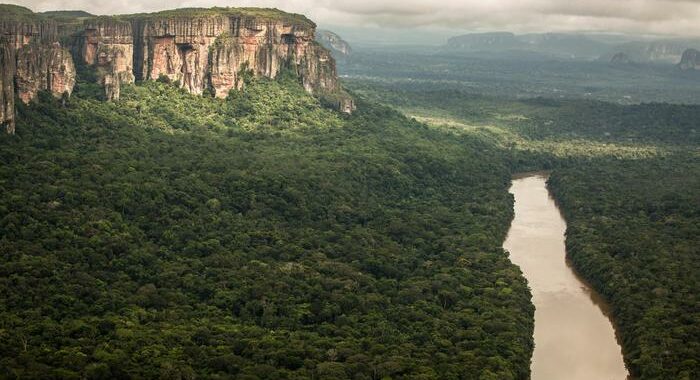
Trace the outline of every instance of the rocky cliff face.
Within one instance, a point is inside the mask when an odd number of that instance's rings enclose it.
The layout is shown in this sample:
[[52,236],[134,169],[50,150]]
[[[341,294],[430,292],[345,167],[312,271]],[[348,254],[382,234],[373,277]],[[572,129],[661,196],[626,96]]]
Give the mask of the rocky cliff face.
[[349,113],[355,108],[353,102],[342,90],[338,84],[334,59],[314,41],[315,25],[304,17],[271,10],[216,8],[176,10],[146,15],[122,16],[115,18],[102,18],[86,21],[85,28],[74,36],[74,50],[82,62],[96,68],[99,82],[105,87],[107,99],[118,99],[120,85],[138,80],[157,80],[163,77],[194,94],[211,93],[218,97],[226,97],[231,90],[239,90],[243,85],[242,76],[246,71],[256,76],[274,78],[284,69],[295,70],[307,91],[318,96],[334,96],[338,102],[338,108]]
[[76,72],[71,55],[58,41],[58,26],[56,22],[41,17],[22,7],[6,5],[0,5],[0,124],[9,133],[15,133],[14,101],[16,96],[22,101],[27,103],[34,99],[40,91],[47,90],[57,97],[70,95],[75,84]]
[[39,91],[47,90],[57,97],[71,94],[76,81],[76,71],[70,54],[66,49],[62,48],[57,41],[50,45],[38,44],[28,44],[17,51],[16,58],[15,90],[19,97],[24,103],[28,103],[38,95]]
[[700,70],[700,51],[695,49],[686,49],[683,54],[680,62],[677,66],[682,70],[686,71],[695,70]]
[[344,40],[337,34],[330,31],[324,30],[318,30],[316,34],[316,38],[318,42],[332,53],[335,58],[341,60],[345,60],[349,59],[352,54],[352,49],[349,43]]
[[93,67],[99,82],[105,89],[106,100],[114,100],[119,98],[121,83],[134,83],[133,63],[134,53],[132,26],[130,22],[120,21],[112,18],[99,17],[84,21],[83,29],[74,35],[73,44],[73,51],[78,60],[82,63]]
[[14,54],[14,50],[9,44],[0,42],[0,128],[4,129],[9,133],[14,133],[15,129],[14,106],[15,95],[14,88],[14,74],[16,70],[16,63]]
[[[27,104],[45,89],[58,97],[70,95],[76,82],[76,62],[94,72],[96,79],[104,88],[107,100],[119,99],[121,85],[139,80],[155,80],[165,78],[194,94],[210,93],[218,97],[226,97],[231,90],[241,89],[245,75],[275,78],[283,70],[294,70],[306,91],[332,104],[342,112],[351,113],[355,108],[352,98],[343,91],[338,81],[335,61],[328,51],[315,41],[315,24],[302,16],[289,14],[272,9],[236,8],[186,9],[147,14],[110,17],[92,17],[88,14],[71,12],[41,15],[19,6],[0,5],[0,123],[9,132],[14,132],[14,101],[16,96]],[[63,47],[59,41],[68,41],[70,52]]]

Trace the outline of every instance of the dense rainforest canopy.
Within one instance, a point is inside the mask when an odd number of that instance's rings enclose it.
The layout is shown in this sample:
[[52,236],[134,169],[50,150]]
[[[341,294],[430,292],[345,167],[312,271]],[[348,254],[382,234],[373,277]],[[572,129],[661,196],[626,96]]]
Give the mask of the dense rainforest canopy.
[[[589,99],[518,98],[492,95],[501,89],[498,82],[484,82],[483,94],[473,90],[471,81],[448,81],[439,74],[478,76],[478,72],[457,70],[473,62],[445,63],[458,57],[426,57],[420,53],[390,52],[362,55],[347,66],[347,72],[382,73],[379,77],[358,76],[347,82],[348,86],[366,98],[390,104],[439,130],[449,131],[457,136],[477,136],[501,149],[513,172],[546,169],[553,170],[549,185],[568,221],[567,250],[574,267],[610,304],[621,342],[626,365],[635,379],[700,379],[700,278],[700,139],[700,105],[656,103],[626,105]],[[513,63],[484,61],[491,64],[500,81],[518,82],[522,71],[500,68],[499,64],[511,67]],[[660,98],[672,98],[679,95],[678,87],[647,77],[643,84],[655,83]],[[614,87],[629,85],[621,72],[604,91],[605,96],[615,94]],[[558,79],[549,77],[538,86],[559,86]],[[590,68],[574,75],[598,77]],[[635,68],[635,73],[665,69],[660,68]],[[562,73],[573,67],[559,64]],[[396,62],[396,68],[388,68],[386,61]],[[581,63],[580,68],[597,65]]]
[[[533,309],[525,280],[500,247],[512,217],[512,198],[507,192],[512,172],[553,169],[550,185],[570,224],[567,246],[575,267],[611,303],[629,369],[639,379],[694,379],[700,377],[698,230],[700,223],[700,160],[697,154],[700,107],[664,104],[621,105],[590,100],[510,99],[478,95],[443,84],[350,80],[347,85],[361,95],[357,112],[350,117],[327,110],[287,73],[276,80],[251,79],[243,92],[233,92],[226,100],[191,95],[164,81],[125,86],[118,102],[102,102],[102,90],[81,78],[75,94],[63,104],[46,93],[28,107],[18,102],[17,135],[0,138],[0,378],[123,379],[127,378],[358,379],[528,379],[532,349]],[[407,117],[377,101],[387,102],[415,118]]]
[[628,161],[606,160],[555,171],[549,183],[568,221],[567,250],[575,266],[613,305],[614,319],[618,325],[631,369],[643,379],[693,379],[700,376],[700,315],[699,311],[700,301],[700,246],[697,241],[700,233],[700,156]]
[[388,108],[366,103],[350,118],[323,108],[290,76],[274,81],[253,79],[244,92],[222,100],[191,95],[162,82],[125,87],[119,103],[96,100],[99,89],[83,82],[65,107],[48,95],[28,106],[19,106],[18,135],[0,140],[0,252],[3,262],[0,272],[0,378],[113,378],[382,379],[527,379],[532,346],[533,310],[525,280],[500,247],[512,215],[508,168],[495,149],[472,138],[459,138],[435,131]]

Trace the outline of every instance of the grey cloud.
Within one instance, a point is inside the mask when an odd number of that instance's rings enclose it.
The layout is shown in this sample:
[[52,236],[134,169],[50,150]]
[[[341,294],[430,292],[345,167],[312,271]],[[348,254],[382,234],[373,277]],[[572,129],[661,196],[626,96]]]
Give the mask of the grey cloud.
[[700,36],[700,3],[696,0],[486,0],[249,0],[113,0],[109,1],[71,0],[9,0],[39,11],[55,9],[80,9],[99,14],[132,13],[191,6],[253,6],[274,7],[293,12],[305,14],[319,23],[352,26],[386,26],[401,27],[426,26],[470,30],[557,31],[572,31],[579,30]]

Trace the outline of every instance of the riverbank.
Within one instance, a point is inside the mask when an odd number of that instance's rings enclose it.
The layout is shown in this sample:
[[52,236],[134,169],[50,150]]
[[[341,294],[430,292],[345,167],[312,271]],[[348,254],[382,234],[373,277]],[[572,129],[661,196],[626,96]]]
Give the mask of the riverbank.
[[556,204],[547,190],[546,183],[549,172],[534,172],[515,175],[511,189],[515,197],[515,216],[504,245],[514,263],[520,267],[530,286],[535,307],[535,347],[531,367],[533,380],[568,379],[625,379],[628,375],[624,364],[620,346],[605,303],[587,284],[578,277],[566,260],[565,238],[566,224]]

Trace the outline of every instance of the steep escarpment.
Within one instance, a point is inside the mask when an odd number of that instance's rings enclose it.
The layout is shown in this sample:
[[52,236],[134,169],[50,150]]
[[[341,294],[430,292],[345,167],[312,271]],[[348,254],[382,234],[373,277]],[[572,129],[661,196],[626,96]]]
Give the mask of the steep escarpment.
[[144,80],[166,80],[194,94],[211,94],[217,97],[226,97],[231,90],[241,90],[248,76],[275,78],[284,70],[293,70],[306,90],[342,112],[351,113],[355,108],[353,100],[341,87],[338,81],[335,61],[329,52],[315,41],[315,24],[303,16],[285,13],[274,9],[236,8],[184,9],[156,13],[107,17],[95,16],[82,12],[59,12],[36,14],[26,8],[0,4],[0,103],[0,122],[8,132],[14,132],[14,102],[16,96],[26,103],[35,98],[40,91],[46,90],[58,97],[71,94],[76,81],[76,64],[104,88],[106,100],[119,100],[122,85]]
[[14,77],[16,62],[15,63],[14,53],[9,44],[5,44],[0,41],[0,128],[4,128],[9,133],[13,133],[15,128],[14,107],[14,100],[15,96],[14,91]]
[[684,51],[678,67],[682,70],[686,71],[695,70],[700,70],[700,51],[695,49],[688,49]]
[[39,91],[47,90],[57,97],[71,94],[74,86],[76,77],[74,64],[70,54],[66,49],[62,48],[57,41],[49,45],[35,44],[29,44],[18,51],[16,58],[15,89],[20,98],[24,103],[28,103],[38,95]]
[[120,84],[143,80],[165,80],[177,84],[192,94],[210,93],[218,97],[226,97],[231,90],[241,89],[244,83],[243,77],[248,74],[261,77],[274,78],[284,69],[294,70],[308,93],[334,101],[337,108],[345,112],[352,112],[354,105],[351,98],[344,93],[338,82],[334,60],[326,50],[315,42],[315,24],[302,16],[287,14],[276,10],[240,8],[214,8],[210,9],[186,9],[147,14],[95,18],[85,21],[84,28],[72,36],[74,52],[84,64],[95,68],[98,80],[104,87],[107,99],[118,99]]
[[104,87],[107,100],[119,99],[121,83],[134,83],[133,61],[134,50],[132,27],[131,22],[121,21],[106,16],[85,20],[82,30],[73,35],[72,49],[75,57],[82,64],[90,66],[94,69],[98,82]]
[[9,133],[14,133],[15,127],[14,107],[15,96],[27,103],[34,99],[40,91],[47,90],[57,97],[71,94],[75,84],[76,74],[75,67],[70,53],[59,42],[58,24],[53,20],[37,15],[25,8],[16,6],[0,4],[0,125]]
[[316,37],[317,41],[327,49],[330,50],[335,58],[341,60],[345,60],[349,59],[352,54],[352,49],[349,43],[336,33],[326,30],[317,30]]

